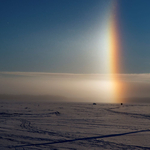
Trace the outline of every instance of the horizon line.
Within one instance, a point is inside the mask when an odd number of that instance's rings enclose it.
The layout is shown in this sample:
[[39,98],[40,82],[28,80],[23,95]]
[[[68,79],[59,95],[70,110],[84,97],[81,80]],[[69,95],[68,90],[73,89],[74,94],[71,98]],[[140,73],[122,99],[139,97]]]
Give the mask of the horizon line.
[[12,74],[16,75],[31,74],[35,74],[39,75],[37,74],[42,75],[150,75],[150,73],[84,73],[86,74],[82,73],[62,73],[48,72],[32,72],[28,71],[30,72],[26,71],[28,72],[22,71],[0,71],[0,74]]

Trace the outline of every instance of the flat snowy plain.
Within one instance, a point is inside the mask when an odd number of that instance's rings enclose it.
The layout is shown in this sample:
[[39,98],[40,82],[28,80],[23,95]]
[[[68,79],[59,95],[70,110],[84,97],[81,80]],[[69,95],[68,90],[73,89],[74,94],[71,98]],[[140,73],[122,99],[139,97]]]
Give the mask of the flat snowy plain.
[[150,149],[150,104],[125,104],[121,106],[120,104],[108,104],[100,103],[94,106],[93,103],[76,103],[58,102],[56,103],[52,102],[32,101],[28,102],[7,100],[5,101],[0,101],[0,150],[7,150],[11,149],[18,150],[74,150],[96,150],[111,149],[115,150],[128,149]]

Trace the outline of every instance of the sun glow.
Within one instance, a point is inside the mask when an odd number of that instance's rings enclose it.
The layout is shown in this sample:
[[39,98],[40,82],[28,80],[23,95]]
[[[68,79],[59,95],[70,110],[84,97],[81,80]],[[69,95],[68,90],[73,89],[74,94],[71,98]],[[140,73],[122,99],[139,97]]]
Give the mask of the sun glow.
[[121,81],[120,81],[118,73],[120,73],[121,69],[120,68],[121,61],[120,49],[121,51],[120,45],[119,30],[117,24],[118,24],[117,20],[117,16],[116,1],[114,0],[112,0],[112,2],[109,15],[108,18],[107,25],[104,27],[106,28],[105,31],[106,31],[105,36],[105,43],[103,43],[103,51],[105,51],[105,55],[106,61],[105,59],[106,64],[105,65],[106,69],[104,70],[108,70],[109,78],[109,83],[105,83],[108,88],[104,90],[108,91],[107,92],[107,95],[109,95],[109,102],[121,102],[122,96],[123,96],[122,85]]
[[112,101],[112,95],[114,98],[114,93],[112,89],[113,89],[113,83],[114,82],[110,81],[106,80],[108,81],[101,81],[100,84],[101,91],[102,93],[101,92],[103,99],[103,101],[107,103],[108,101],[109,103],[114,101]]

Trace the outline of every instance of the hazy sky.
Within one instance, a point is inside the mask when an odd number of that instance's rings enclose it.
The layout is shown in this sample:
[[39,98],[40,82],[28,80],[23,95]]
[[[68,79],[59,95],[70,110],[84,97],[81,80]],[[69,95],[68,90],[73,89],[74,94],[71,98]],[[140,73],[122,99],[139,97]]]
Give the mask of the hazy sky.
[[[100,42],[102,37],[104,37],[102,30],[103,30],[103,25],[107,19],[106,15],[109,10],[110,2],[113,0],[6,0],[1,0],[0,3],[0,48],[0,71],[9,71],[40,72],[63,73],[104,73],[101,55],[101,47]],[[149,48],[150,50],[150,33],[149,29],[150,25],[150,8],[149,10],[150,0],[118,0],[117,5],[117,11],[119,31],[120,33],[122,57],[121,64],[123,69],[121,73],[149,73],[150,71],[149,67],[150,63],[149,59],[150,53]]]
[[[56,74],[51,73],[23,72],[0,72],[0,94],[23,95],[51,95],[56,96],[61,96],[65,97],[67,101],[84,102],[117,102],[111,94],[113,90],[110,85],[111,81],[110,80],[109,75],[103,74],[61,74],[60,73]],[[122,85],[121,90],[123,93],[121,102],[125,102],[129,101],[134,100],[142,102],[145,101],[145,97],[149,102],[150,94],[150,74],[121,74],[117,75]]]
[[77,99],[83,99],[86,101],[92,101],[111,102],[111,91],[115,88],[115,92],[124,91],[122,97],[122,98],[143,97],[150,97],[150,43],[149,41],[150,37],[150,8],[149,10],[150,0],[116,0],[116,21],[118,27],[120,51],[120,62],[121,70],[117,76],[118,82],[121,82],[121,90],[111,86],[117,77],[112,79],[111,81],[107,74],[104,64],[107,60],[103,54],[103,40],[105,40],[106,35],[108,16],[110,10],[111,4],[114,0],[0,0],[0,94],[18,94],[53,95],[59,95]]

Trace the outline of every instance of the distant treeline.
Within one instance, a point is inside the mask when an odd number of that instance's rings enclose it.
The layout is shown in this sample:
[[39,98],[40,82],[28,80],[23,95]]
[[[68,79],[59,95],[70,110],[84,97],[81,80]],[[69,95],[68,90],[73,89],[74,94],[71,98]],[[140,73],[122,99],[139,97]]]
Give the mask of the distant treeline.
[[124,99],[124,103],[150,103],[150,97],[135,97],[131,98],[128,98]]
[[[90,100],[86,99],[78,99],[68,98],[63,96],[55,95],[18,95],[4,94],[0,94],[0,100],[19,100],[30,101],[32,100],[39,101],[37,100],[42,101],[40,100],[44,101],[48,101],[61,102],[65,101],[68,102],[74,102],[72,101],[77,102],[75,101],[80,102],[90,102]],[[150,97],[128,97],[130,98],[126,98],[121,101],[124,103],[150,103]],[[92,102],[94,101],[92,100],[91,100]]]
[[0,100],[44,100],[59,101],[65,101],[68,99],[66,97],[54,95],[14,95],[4,94],[0,94]]

